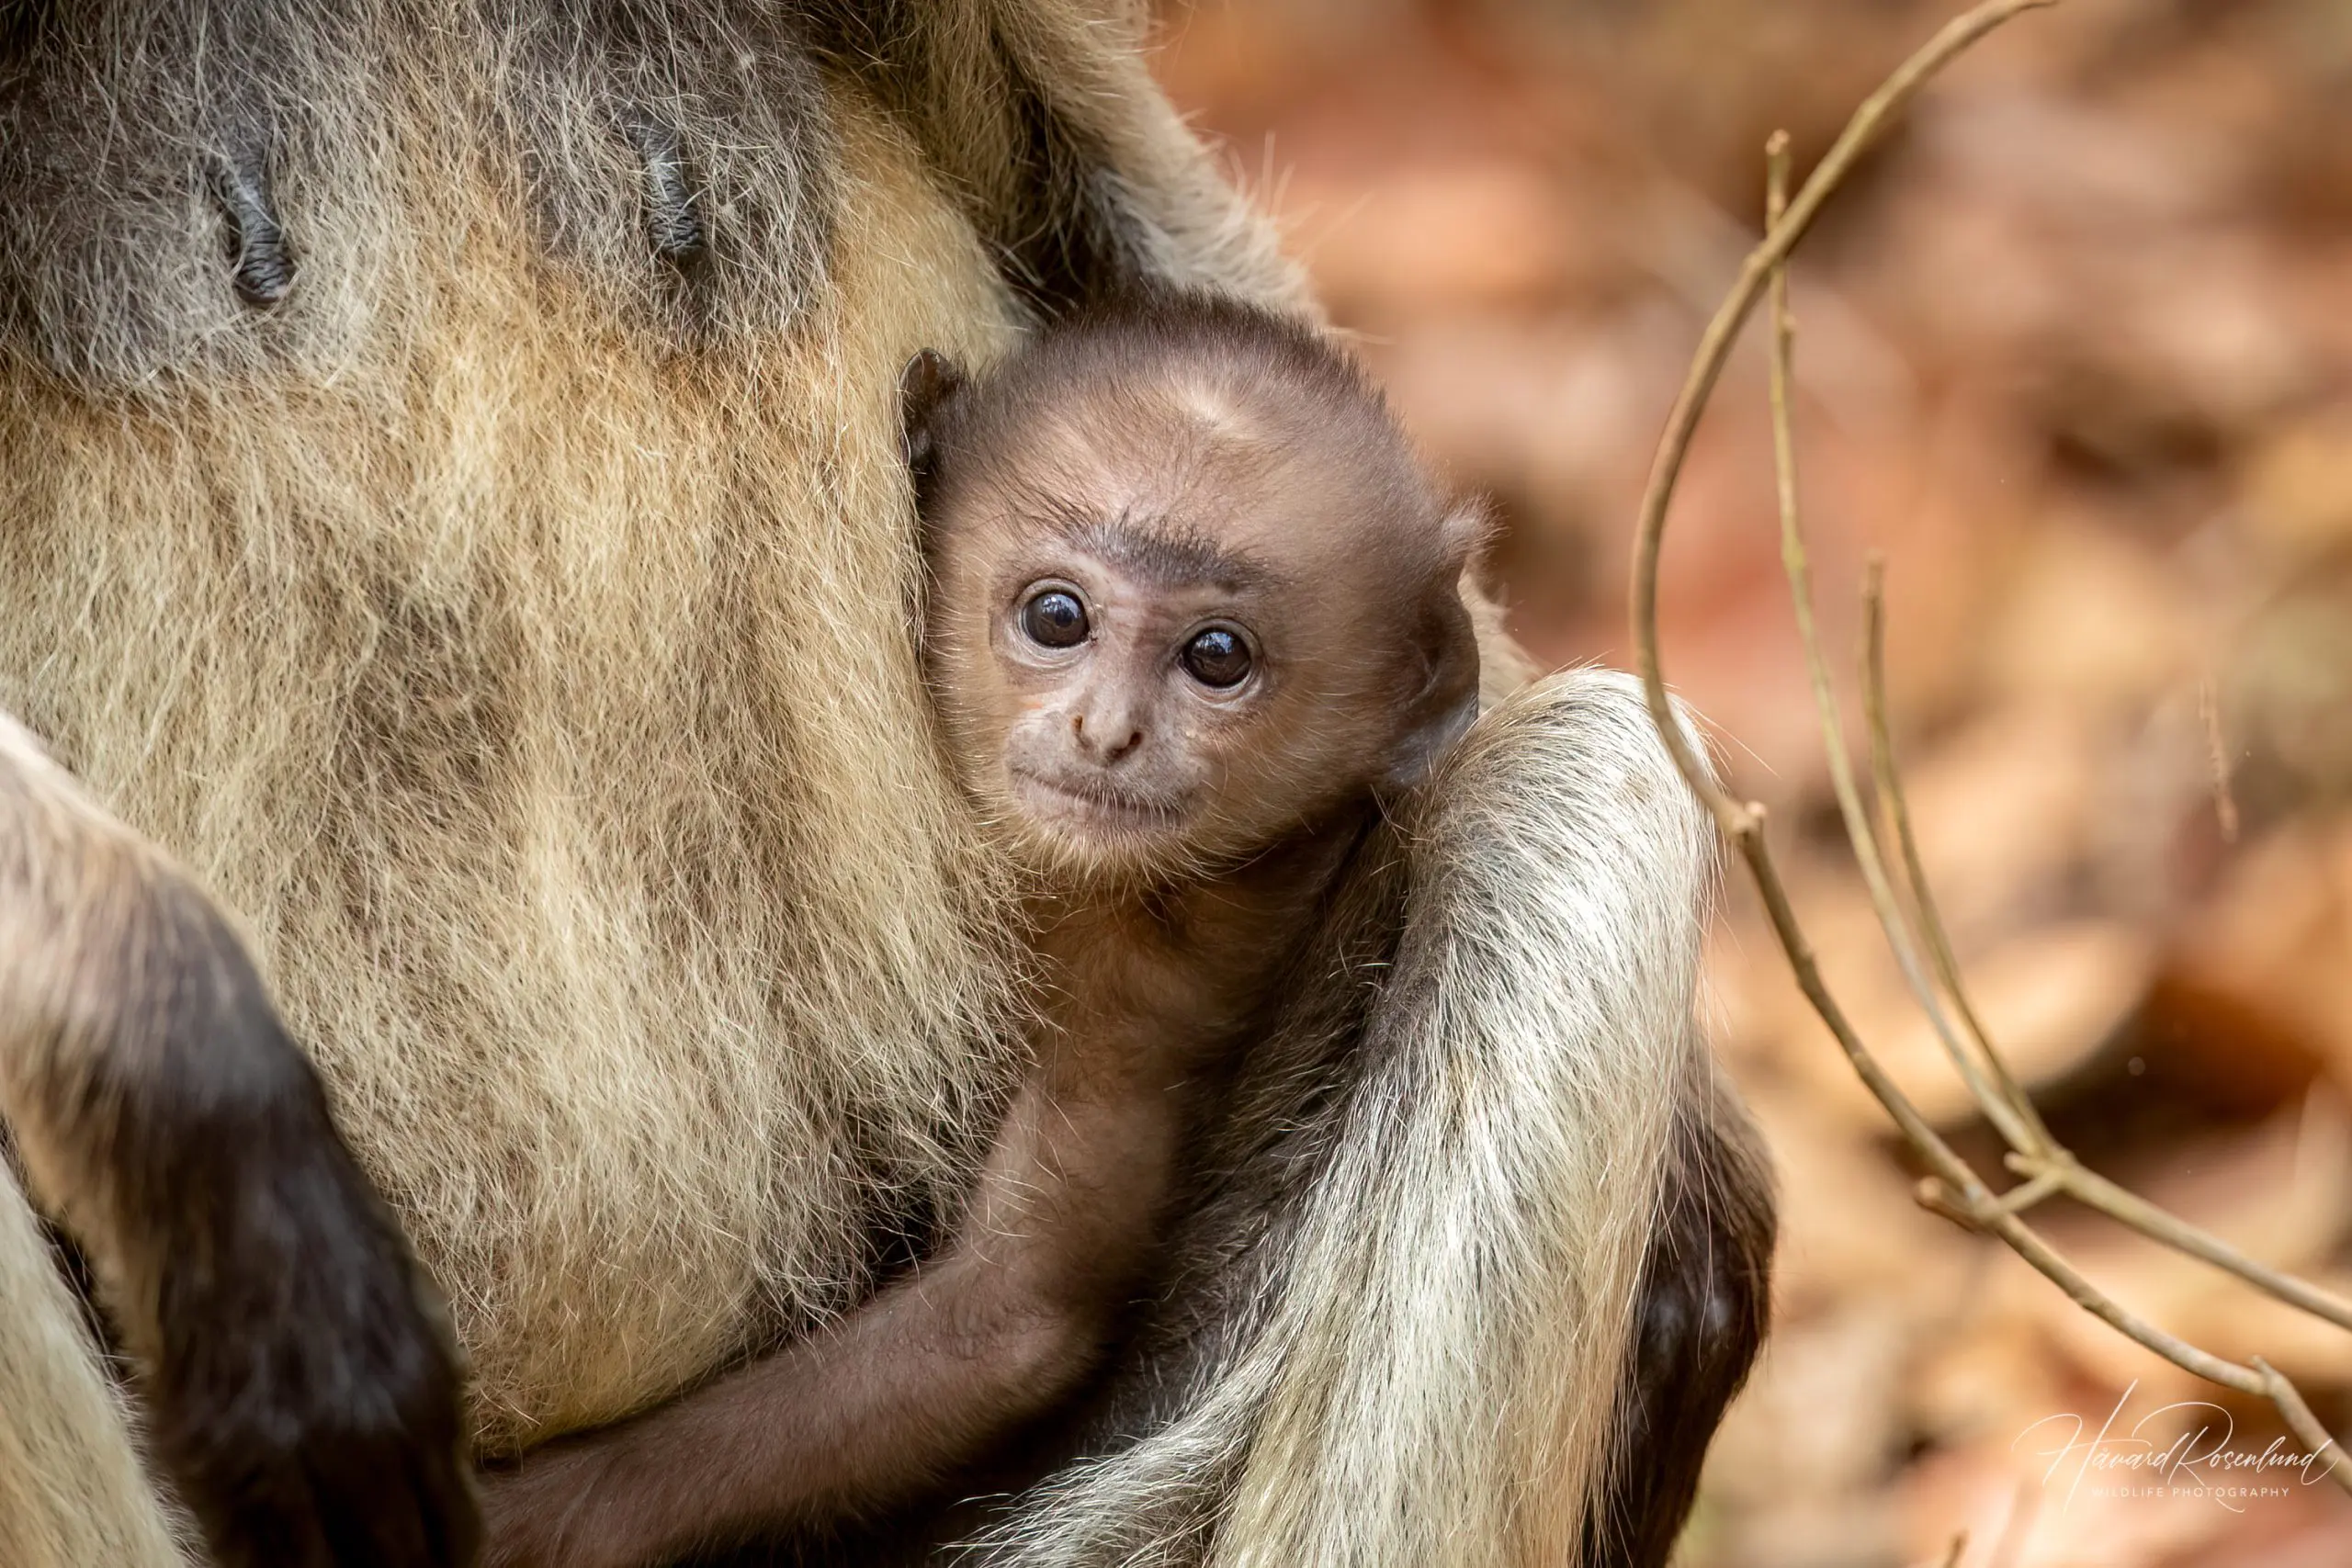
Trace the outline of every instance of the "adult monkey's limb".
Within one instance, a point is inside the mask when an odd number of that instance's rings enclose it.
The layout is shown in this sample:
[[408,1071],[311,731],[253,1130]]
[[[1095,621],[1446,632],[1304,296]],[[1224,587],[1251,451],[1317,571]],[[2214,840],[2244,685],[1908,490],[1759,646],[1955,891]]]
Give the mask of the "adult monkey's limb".
[[[215,907],[159,852],[93,807],[15,723],[0,715],[0,1104],[32,1189],[101,1261],[103,1295],[137,1360],[152,1445],[226,1568],[447,1565],[469,1560],[477,1527],[460,1452],[458,1371],[444,1323],[393,1223],[341,1143],[312,1066],[287,1037],[240,941]],[[16,1458],[0,1496],[23,1509],[0,1528],[21,1535],[11,1564],[100,1544],[138,1567],[171,1560],[152,1501],[135,1498],[129,1448],[107,1443],[120,1425],[67,1363],[17,1360],[16,1354],[75,1353],[57,1334],[62,1289],[28,1279],[23,1215],[0,1213],[0,1285],[28,1312],[0,1342],[0,1398],[56,1423],[9,1428],[19,1442],[49,1446]],[[90,1488],[70,1503],[9,1494],[63,1481]],[[62,1463],[95,1467],[67,1478]]]

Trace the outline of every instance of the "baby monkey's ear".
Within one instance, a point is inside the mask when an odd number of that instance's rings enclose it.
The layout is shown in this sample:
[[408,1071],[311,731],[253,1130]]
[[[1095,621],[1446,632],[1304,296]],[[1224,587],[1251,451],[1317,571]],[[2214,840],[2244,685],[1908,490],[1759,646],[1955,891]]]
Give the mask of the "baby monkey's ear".
[[1407,702],[1381,788],[1390,793],[1417,788],[1477,715],[1480,693],[1480,662],[1474,623],[1462,596],[1460,581],[1492,534],[1492,521],[1476,502],[1455,506],[1443,520],[1444,564],[1424,613],[1422,644],[1424,679],[1419,692]]
[[914,480],[919,505],[926,496],[937,457],[933,425],[940,408],[964,382],[964,373],[954,361],[928,347],[910,357],[899,376],[901,454]]

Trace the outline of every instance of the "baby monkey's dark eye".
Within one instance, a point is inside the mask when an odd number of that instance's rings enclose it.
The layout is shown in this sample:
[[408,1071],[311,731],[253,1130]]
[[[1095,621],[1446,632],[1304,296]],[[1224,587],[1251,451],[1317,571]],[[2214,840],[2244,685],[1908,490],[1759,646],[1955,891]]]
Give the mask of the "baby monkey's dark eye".
[[1036,643],[1052,649],[1066,649],[1086,641],[1091,628],[1084,607],[1076,595],[1065,590],[1050,589],[1034,595],[1022,609],[1022,625],[1026,635]]
[[1250,672],[1253,659],[1248,644],[1238,634],[1227,628],[1213,627],[1199,632],[1185,645],[1179,658],[1186,670],[1196,681],[1214,688],[1229,688],[1241,682]]

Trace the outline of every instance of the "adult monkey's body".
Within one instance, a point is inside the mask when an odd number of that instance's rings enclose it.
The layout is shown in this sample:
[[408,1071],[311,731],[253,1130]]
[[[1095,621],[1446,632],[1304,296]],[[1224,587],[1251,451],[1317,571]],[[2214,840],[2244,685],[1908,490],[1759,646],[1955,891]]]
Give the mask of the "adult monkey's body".
[[[884,1237],[963,1190],[1009,1081],[997,883],[931,750],[903,616],[915,546],[894,446],[896,368],[923,344],[983,357],[1020,323],[1141,269],[1280,298],[1291,281],[1148,86],[1117,29],[1047,4],[768,6],[401,3],[324,10],[204,0],[60,0],[0,7],[0,694],[115,815],[175,852],[250,930],[292,1032],[319,1062],[342,1127],[444,1291],[472,1364],[471,1427],[487,1453],[626,1415],[848,1305],[886,1259]],[[1474,739],[1412,854],[1367,863],[1198,1186],[1183,1282],[1124,1364],[1087,1448],[1145,1440],[1014,1508],[1003,1549],[1017,1562],[1091,1562],[1154,1540],[1290,1562],[1552,1562],[1598,1518],[1656,1558],[1760,1316],[1760,1189],[1688,1019],[1704,837],[1625,695],[1585,682],[1532,694]],[[293,1168],[241,1115],[320,1135],[299,1064],[267,1028],[237,1044],[148,999],[192,961],[183,886],[6,737],[0,756],[0,1103],[34,1182],[91,1251],[131,1350],[201,1349],[228,1382],[157,1380],[163,1448],[227,1556],[323,1513],[347,1562],[431,1561],[435,1376],[365,1199],[244,1234],[237,1280],[376,1280],[332,1336],[295,1293],[257,1292],[234,1322],[179,1321],[199,1215],[172,1197]],[[34,1567],[171,1562],[173,1548],[11,1182],[0,1186],[0,1559]],[[233,1068],[238,1089],[199,1137],[174,1113]],[[142,1186],[119,1139],[187,1158]],[[1652,1232],[1639,1348],[1625,1310]],[[1395,955],[1385,989],[1329,980]],[[322,1271],[330,1241],[369,1265]],[[251,1003],[233,964],[205,975]]]

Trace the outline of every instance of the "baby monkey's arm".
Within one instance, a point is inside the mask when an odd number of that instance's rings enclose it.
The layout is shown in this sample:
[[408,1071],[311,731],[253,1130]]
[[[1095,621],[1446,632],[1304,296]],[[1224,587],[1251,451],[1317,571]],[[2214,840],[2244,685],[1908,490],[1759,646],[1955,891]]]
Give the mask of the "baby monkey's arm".
[[1084,1040],[1048,1024],[1037,1070],[1014,1099],[955,1242],[833,1328],[633,1420],[532,1453],[516,1472],[486,1477],[487,1568],[632,1568],[779,1527],[841,1519],[917,1495],[1066,1397],[1092,1369],[1156,1247],[1181,1136],[1182,1052],[1169,1039],[1170,1023],[1113,1010]]

